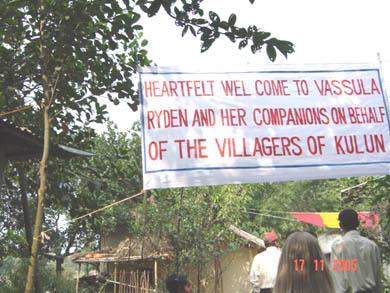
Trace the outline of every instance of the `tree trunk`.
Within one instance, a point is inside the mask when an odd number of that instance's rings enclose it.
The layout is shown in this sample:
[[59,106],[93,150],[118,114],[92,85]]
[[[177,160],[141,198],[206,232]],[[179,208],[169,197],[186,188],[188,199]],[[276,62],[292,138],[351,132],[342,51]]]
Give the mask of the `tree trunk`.
[[25,289],[25,293],[31,293],[32,291],[36,265],[37,255],[39,248],[39,239],[41,232],[42,221],[43,215],[43,203],[45,195],[46,187],[46,168],[49,152],[50,119],[48,106],[44,106],[43,110],[44,112],[44,147],[42,157],[40,164],[40,168],[39,172],[40,176],[40,186],[38,192],[38,200],[36,216],[35,220],[32,246],[30,259],[27,276],[27,280]]
[[[25,171],[24,167],[22,163],[16,163],[16,167],[18,174],[19,183],[21,195],[21,199],[23,210],[24,222],[26,238],[28,245],[28,256],[31,257],[32,243],[32,226],[30,212],[28,205],[27,189],[26,184],[26,180]],[[38,268],[38,258],[36,261],[35,268],[34,287],[36,293],[42,292],[41,284],[40,282]]]
[[[46,188],[46,168],[49,155],[50,137],[50,119],[49,110],[52,102],[55,89],[50,84],[47,69],[47,55],[48,57],[47,47],[45,43],[45,26],[46,18],[42,16],[41,16],[39,31],[40,29],[40,65],[42,69],[42,83],[44,98],[40,104],[42,112],[43,110],[44,126],[43,151],[39,171],[40,183],[38,193],[38,199],[37,208],[34,227],[34,231],[31,252],[30,260],[27,275],[27,279],[25,289],[25,293],[32,293],[33,283],[37,265],[37,256],[39,249],[40,239],[39,239],[41,232],[43,216],[43,206]],[[45,11],[45,0],[40,0],[41,11]],[[38,280],[38,275],[36,275],[36,276]]]
[[1,144],[0,145],[0,199],[2,199],[2,193],[3,175],[4,171],[7,161],[5,147],[5,145]]
[[16,164],[16,167],[18,174],[19,183],[21,195],[21,199],[23,211],[26,238],[28,245],[28,253],[29,257],[31,255],[32,241],[32,226],[30,213],[28,205],[28,201],[26,183],[25,170],[23,165],[21,164]]
[[63,262],[64,264],[64,258],[63,258],[60,256],[56,256],[55,261],[56,259],[56,275],[57,277],[61,277],[62,267]]

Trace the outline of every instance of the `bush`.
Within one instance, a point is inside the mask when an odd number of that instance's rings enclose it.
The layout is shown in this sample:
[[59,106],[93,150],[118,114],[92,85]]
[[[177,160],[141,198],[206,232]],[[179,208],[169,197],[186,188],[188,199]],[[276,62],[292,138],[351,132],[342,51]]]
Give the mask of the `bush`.
[[[7,293],[11,292],[18,293],[23,293],[25,289],[27,271],[29,259],[20,259],[12,257],[8,257],[4,259],[0,268],[0,293]],[[57,277],[55,271],[49,263],[40,263],[39,268],[39,275],[43,292],[58,293],[73,293],[75,292],[73,280],[62,277]]]

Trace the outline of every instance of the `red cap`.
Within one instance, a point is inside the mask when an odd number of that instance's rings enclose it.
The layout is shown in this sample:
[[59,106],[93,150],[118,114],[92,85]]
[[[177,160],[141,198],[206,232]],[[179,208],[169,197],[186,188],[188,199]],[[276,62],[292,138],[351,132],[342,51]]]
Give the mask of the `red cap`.
[[278,240],[278,236],[273,232],[266,232],[264,237],[264,241],[267,242],[272,242]]

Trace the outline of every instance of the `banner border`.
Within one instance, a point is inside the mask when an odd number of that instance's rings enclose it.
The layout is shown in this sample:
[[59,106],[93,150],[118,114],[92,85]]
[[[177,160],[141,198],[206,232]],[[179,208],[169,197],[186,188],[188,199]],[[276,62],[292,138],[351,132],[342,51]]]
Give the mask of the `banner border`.
[[151,75],[192,74],[252,74],[261,73],[259,74],[270,73],[318,73],[343,72],[368,72],[370,71],[376,73],[382,93],[382,98],[384,105],[386,114],[388,130],[390,135],[390,124],[388,107],[383,87],[383,83],[379,68],[365,68],[343,69],[313,70],[276,70],[254,71],[209,71],[205,72],[201,71],[166,71],[165,67],[163,71],[158,71],[158,68],[150,68],[152,71],[139,71],[139,93],[141,109],[142,141],[143,163],[143,170],[144,174],[171,172],[205,170],[223,170],[246,169],[268,169],[291,168],[301,168],[322,167],[329,166],[336,167],[358,165],[390,164],[390,161],[362,162],[356,162],[335,164],[331,163],[303,165],[268,165],[246,166],[222,167],[203,167],[187,168],[167,169],[163,169],[148,171],[147,168],[145,136],[145,118],[144,97],[142,89],[142,75]]

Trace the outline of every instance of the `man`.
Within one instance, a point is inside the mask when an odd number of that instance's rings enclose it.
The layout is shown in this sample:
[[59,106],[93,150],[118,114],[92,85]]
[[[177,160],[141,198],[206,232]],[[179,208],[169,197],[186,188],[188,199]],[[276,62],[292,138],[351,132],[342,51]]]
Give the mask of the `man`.
[[174,273],[167,277],[166,282],[166,286],[169,293],[191,293],[190,284],[186,276],[182,274],[178,274]]
[[340,227],[345,234],[342,238],[335,241],[332,246],[331,253],[331,269],[334,276],[336,292],[369,293],[382,293],[381,278],[381,260],[379,248],[374,242],[360,235],[356,229],[359,225],[358,215],[356,211],[352,209],[345,209],[339,213],[338,219]]
[[252,263],[250,273],[250,282],[252,286],[252,293],[271,293],[274,286],[277,273],[278,266],[281,253],[280,249],[277,248],[278,244],[278,238],[276,234],[272,232],[267,232],[264,237],[265,247],[266,245],[266,250],[256,255]]

